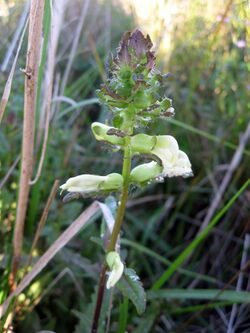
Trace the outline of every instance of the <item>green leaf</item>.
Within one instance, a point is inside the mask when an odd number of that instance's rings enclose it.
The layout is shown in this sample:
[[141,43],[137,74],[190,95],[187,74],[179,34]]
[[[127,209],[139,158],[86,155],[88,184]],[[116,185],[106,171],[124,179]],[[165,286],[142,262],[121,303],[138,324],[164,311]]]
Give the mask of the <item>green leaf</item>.
[[237,291],[227,290],[223,291],[216,289],[163,289],[155,291],[148,291],[148,299],[152,300],[159,299],[165,299],[169,300],[172,299],[185,300],[187,299],[212,300],[214,299],[222,301],[231,301],[235,303],[250,303],[250,292]]
[[123,301],[120,305],[119,308],[119,324],[118,333],[122,333],[126,332],[126,328],[128,319],[128,306],[129,302],[128,298],[124,297]]
[[[235,150],[239,147],[238,146],[230,142],[223,140],[223,138],[220,138],[205,131],[199,129],[195,127],[185,123],[172,118],[168,118],[168,122],[172,124],[182,128],[193,133],[206,138],[209,140],[213,141],[220,144],[233,150]],[[245,155],[250,156],[250,151],[245,149],[243,151]]]
[[120,290],[124,296],[131,300],[132,302],[135,306],[138,313],[138,314],[142,314],[145,311],[146,307],[146,295],[144,289],[140,280],[138,276],[134,270],[132,269],[126,268],[122,277],[117,284],[117,286]]

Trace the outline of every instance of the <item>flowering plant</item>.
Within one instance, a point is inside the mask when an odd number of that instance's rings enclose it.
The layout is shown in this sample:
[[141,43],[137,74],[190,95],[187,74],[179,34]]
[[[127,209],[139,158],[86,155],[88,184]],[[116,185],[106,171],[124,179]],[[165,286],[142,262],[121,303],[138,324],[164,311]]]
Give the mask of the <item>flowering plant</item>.
[[[92,332],[96,332],[105,282],[105,274],[108,270],[107,288],[111,288],[119,281],[126,270],[118,252],[116,246],[122,224],[129,191],[131,185],[142,186],[150,182],[167,177],[181,176],[185,177],[193,174],[188,156],[180,150],[176,139],[169,135],[149,135],[142,133],[134,133],[138,129],[159,118],[173,117],[174,113],[171,99],[160,94],[161,87],[165,76],[155,69],[155,53],[151,50],[153,45],[149,36],[144,36],[141,31],[137,30],[125,33],[121,40],[115,57],[110,59],[108,78],[97,93],[101,102],[107,105],[112,114],[112,122],[110,126],[95,121],[91,127],[95,140],[106,142],[112,147],[123,152],[123,163],[122,174],[114,173],[104,176],[86,174],[70,178],[61,188],[70,192],[80,192],[86,195],[92,195],[97,193],[106,194],[116,191],[121,194],[114,226],[106,250],[106,260],[100,278],[97,303]],[[133,157],[141,154],[146,155],[153,161],[141,164],[131,170],[131,162]]]

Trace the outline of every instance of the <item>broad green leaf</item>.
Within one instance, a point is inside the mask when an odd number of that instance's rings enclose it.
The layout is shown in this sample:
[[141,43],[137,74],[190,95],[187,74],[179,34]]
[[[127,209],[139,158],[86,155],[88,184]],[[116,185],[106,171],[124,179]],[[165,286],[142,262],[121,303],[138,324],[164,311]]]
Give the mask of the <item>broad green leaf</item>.
[[133,304],[134,304],[137,310],[138,314],[142,314],[145,310],[146,306],[146,295],[144,289],[140,280],[138,276],[134,270],[132,269],[126,268],[122,277],[117,284],[117,286],[121,291],[124,296],[131,300]]

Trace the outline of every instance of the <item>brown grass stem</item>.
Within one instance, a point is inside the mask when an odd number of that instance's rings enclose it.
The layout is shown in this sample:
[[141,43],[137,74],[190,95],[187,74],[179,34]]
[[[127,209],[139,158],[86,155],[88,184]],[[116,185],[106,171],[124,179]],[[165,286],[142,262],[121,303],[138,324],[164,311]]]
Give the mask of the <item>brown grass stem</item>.
[[27,56],[26,62],[25,77],[24,113],[23,126],[22,148],[21,165],[21,169],[18,200],[16,221],[14,229],[14,233],[13,244],[14,252],[12,264],[12,271],[10,279],[10,284],[14,285],[16,274],[18,268],[21,255],[23,240],[24,223],[27,209],[30,187],[29,182],[32,176],[33,160],[34,137],[35,125],[36,95],[39,63],[40,61],[42,37],[42,29],[44,9],[44,0],[32,0],[30,7],[29,30]]

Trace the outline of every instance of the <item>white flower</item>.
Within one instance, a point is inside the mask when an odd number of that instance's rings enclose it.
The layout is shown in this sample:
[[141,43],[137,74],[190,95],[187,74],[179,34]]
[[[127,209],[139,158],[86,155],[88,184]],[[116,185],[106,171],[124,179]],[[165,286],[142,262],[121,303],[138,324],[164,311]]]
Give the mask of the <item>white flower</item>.
[[185,177],[193,175],[192,174],[191,164],[188,157],[184,152],[180,150],[177,142],[175,138],[171,136],[165,135],[160,136],[156,136],[157,140],[155,147],[151,151],[151,153],[157,156],[161,160],[163,168],[162,176],[167,177],[181,176]]
[[70,192],[81,192],[88,193],[108,190],[117,190],[121,188],[122,187],[123,179],[121,175],[116,173],[113,173],[106,176],[102,176],[87,174],[81,175],[74,177],[68,179],[66,183],[60,186],[61,190],[66,190]]
[[112,251],[107,254],[106,259],[108,265],[111,271],[110,270],[109,275],[106,286],[108,290],[109,289],[115,285],[118,282],[122,275],[124,270],[124,265],[122,262],[118,253],[114,251]]

